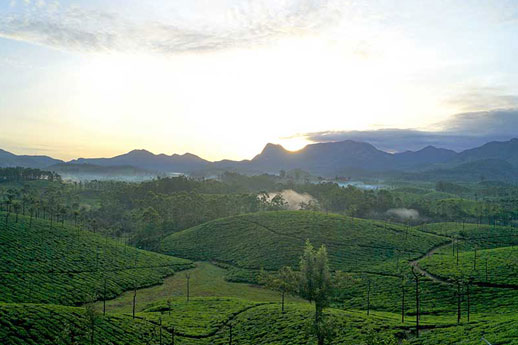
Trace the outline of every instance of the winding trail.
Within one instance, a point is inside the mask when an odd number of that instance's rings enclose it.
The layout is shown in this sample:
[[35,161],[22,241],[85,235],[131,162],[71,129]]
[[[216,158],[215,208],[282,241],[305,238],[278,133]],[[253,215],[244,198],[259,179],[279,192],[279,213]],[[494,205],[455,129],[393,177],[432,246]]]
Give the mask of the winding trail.
[[419,266],[419,262],[424,259],[431,256],[438,251],[443,248],[451,245],[451,242],[445,242],[433,247],[423,255],[409,262],[412,268],[413,268],[419,273],[438,283],[448,285],[453,285],[453,283],[447,279],[433,274],[427,271]]
[[[438,251],[443,248],[451,245],[451,242],[446,242],[432,248],[427,252],[423,255],[409,262],[412,268],[414,268],[419,273],[435,282],[445,285],[449,285],[451,286],[456,284],[455,281],[449,279],[441,276],[436,275],[426,270],[419,266],[419,262],[424,259],[431,256]],[[480,287],[492,288],[507,289],[518,290],[518,284],[504,284],[485,282],[475,281],[471,284]]]
[[[221,331],[230,323],[240,315],[250,310],[267,305],[278,304],[275,302],[267,302],[263,303],[260,303],[246,307],[236,312],[231,314],[230,316],[214,329],[208,333],[196,335],[179,332],[175,332],[175,336],[186,338],[195,339],[202,339],[209,338],[214,336]],[[148,322],[156,326],[160,326],[159,323],[145,318],[144,317],[136,316],[135,318]],[[162,325],[162,329],[170,333],[170,329]],[[133,315],[127,314],[124,315],[131,317]]]

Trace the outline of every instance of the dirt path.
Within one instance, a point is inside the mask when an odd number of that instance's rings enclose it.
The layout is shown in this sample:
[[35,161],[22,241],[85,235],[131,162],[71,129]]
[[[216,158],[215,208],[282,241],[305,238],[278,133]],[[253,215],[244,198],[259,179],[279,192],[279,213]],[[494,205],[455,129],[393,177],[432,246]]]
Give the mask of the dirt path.
[[442,277],[433,274],[425,270],[419,266],[419,262],[424,259],[431,256],[438,251],[443,248],[451,245],[451,242],[445,242],[432,248],[422,256],[411,261],[409,263],[414,269],[422,275],[427,277],[432,280],[438,283],[448,285],[453,285],[452,282]]
[[[268,302],[266,303],[258,303],[258,304],[246,307],[230,315],[226,320],[222,321],[220,325],[215,329],[209,332],[210,333],[196,335],[179,332],[175,332],[175,335],[179,337],[194,339],[204,339],[212,337],[224,329],[224,328],[241,314],[255,308],[261,307],[266,305],[277,304],[273,302]],[[159,323],[145,318],[144,317],[136,316],[136,318],[150,323],[156,326],[159,326]],[[170,332],[170,330],[164,326],[162,326],[162,329],[167,332]],[[125,315],[131,317],[131,315],[127,314]]]
[[[455,282],[443,277],[434,274],[427,271],[419,266],[419,262],[424,259],[431,256],[438,251],[443,248],[451,245],[451,242],[447,242],[439,245],[432,248],[426,253],[422,256],[408,263],[416,270],[416,271],[422,275],[427,277],[433,281],[441,284],[448,285],[455,285]],[[503,284],[484,282],[476,282],[471,283],[476,286],[483,287],[492,288],[507,289],[518,290],[518,285],[514,284]]]

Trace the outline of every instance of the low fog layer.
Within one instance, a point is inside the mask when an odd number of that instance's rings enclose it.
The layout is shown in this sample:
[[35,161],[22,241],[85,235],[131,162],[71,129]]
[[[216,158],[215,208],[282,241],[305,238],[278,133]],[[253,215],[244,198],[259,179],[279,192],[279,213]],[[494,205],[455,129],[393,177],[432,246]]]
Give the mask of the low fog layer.
[[306,193],[301,194],[294,191],[290,189],[291,190],[284,190],[279,192],[275,192],[269,193],[269,200],[273,199],[275,196],[280,194],[288,204],[288,210],[296,210],[300,209],[300,204],[304,202],[304,203],[308,203],[311,201],[316,202],[316,199],[311,196],[310,194]]
[[386,213],[387,215],[392,216],[398,217],[401,219],[418,219],[419,217],[419,213],[417,210],[413,209],[401,208],[397,208],[399,209],[389,209]]

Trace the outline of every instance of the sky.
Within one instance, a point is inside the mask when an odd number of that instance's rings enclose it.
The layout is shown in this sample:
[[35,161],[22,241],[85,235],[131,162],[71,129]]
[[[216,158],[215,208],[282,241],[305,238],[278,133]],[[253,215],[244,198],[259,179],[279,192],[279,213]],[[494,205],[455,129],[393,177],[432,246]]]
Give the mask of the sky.
[[518,126],[518,3],[514,0],[487,1],[477,0],[157,0],[147,2],[132,0],[2,0],[0,4],[0,148],[19,154],[43,154],[66,160],[81,157],[107,157],[142,148],[166,154],[191,152],[209,160],[253,158],[268,142],[279,143],[291,150],[299,149],[308,143],[349,139],[368,141],[387,151],[415,150],[430,144],[460,150],[491,140],[510,140]]

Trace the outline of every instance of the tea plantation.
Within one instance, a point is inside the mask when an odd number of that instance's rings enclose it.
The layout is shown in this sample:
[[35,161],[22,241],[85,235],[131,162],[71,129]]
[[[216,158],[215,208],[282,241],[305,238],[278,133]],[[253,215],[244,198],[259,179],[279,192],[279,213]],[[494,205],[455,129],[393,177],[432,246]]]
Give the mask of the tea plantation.
[[[20,216],[18,221],[0,222],[0,262],[3,268],[0,293],[0,344],[50,344],[173,344],[213,345],[234,344],[317,344],[310,327],[315,307],[297,298],[287,297],[286,312],[281,313],[279,293],[261,287],[227,281],[253,281],[259,269],[275,270],[285,265],[296,267],[306,238],[316,246],[327,245],[332,269],[349,272],[350,278],[333,295],[330,307],[325,312],[334,332],[327,344],[377,345],[414,344],[480,344],[483,335],[494,344],[517,344],[515,315],[518,308],[518,293],[516,275],[518,248],[513,248],[516,230],[512,228],[448,223],[430,224],[414,227],[306,211],[280,211],[259,213],[220,219],[170,235],[163,240],[161,250],[165,255],[140,250],[78,228]],[[416,287],[411,265],[422,268],[429,276],[420,275],[419,296],[421,335],[416,339]],[[84,302],[109,298],[106,316],[101,315],[102,301],[92,307]],[[136,316],[132,317],[133,292],[123,292],[138,288]],[[186,269],[190,280],[190,299],[186,298],[187,275],[178,271]],[[205,262],[194,263],[188,260],[210,261],[218,266]]]
[[0,213],[0,259],[1,275],[0,302],[49,303],[67,305],[75,305],[102,298],[113,298],[126,290],[159,284],[165,277],[192,266],[190,261],[140,250],[100,236],[91,232],[68,226],[54,224],[52,229],[48,221],[32,219],[32,225],[29,218],[20,216],[16,224],[13,216],[7,227]]
[[310,240],[315,247],[325,244],[328,250],[331,267],[338,270],[349,271],[374,271],[386,273],[386,268],[396,271],[396,261],[420,257],[430,248],[445,242],[445,238],[400,225],[315,212],[280,211],[237,216],[216,220],[169,236],[162,241],[161,251],[167,254],[197,260],[212,260],[245,269],[259,269],[274,270],[286,265],[296,266],[306,240]]

